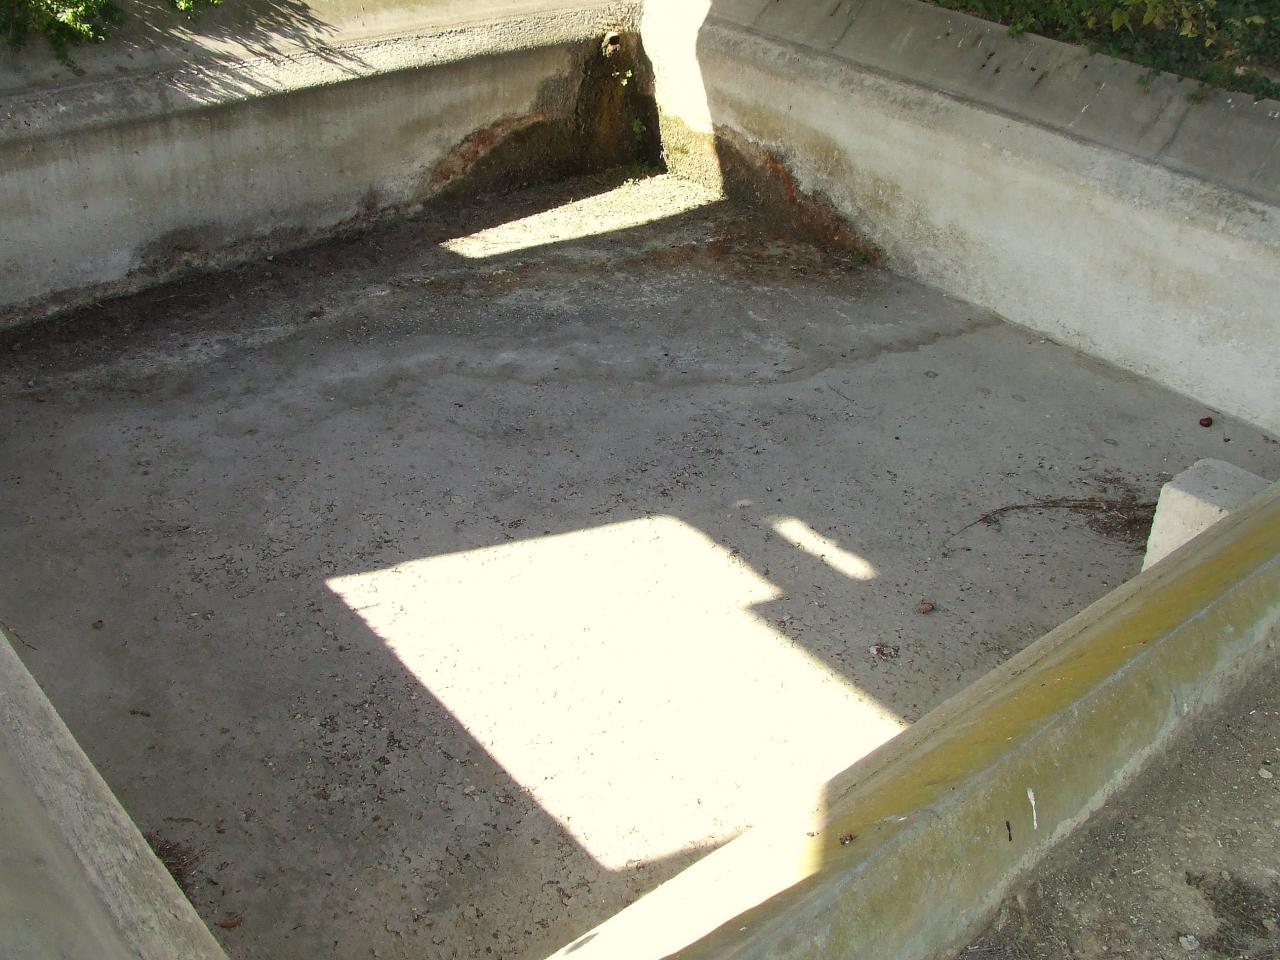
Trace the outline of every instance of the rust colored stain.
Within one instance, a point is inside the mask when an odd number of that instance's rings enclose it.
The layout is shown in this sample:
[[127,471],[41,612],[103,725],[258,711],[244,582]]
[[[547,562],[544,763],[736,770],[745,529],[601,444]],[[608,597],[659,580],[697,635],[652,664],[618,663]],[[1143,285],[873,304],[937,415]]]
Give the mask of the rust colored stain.
[[879,248],[858,233],[826,197],[807,192],[802,188],[781,156],[722,127],[716,134],[716,148],[725,177],[726,189],[732,192],[746,191],[763,207],[785,217],[789,225],[801,232],[854,255],[868,263],[883,265],[884,257]]
[[428,183],[428,191],[434,192],[448,184],[465,177],[476,164],[514,133],[545,122],[549,119],[545,113],[536,112],[523,116],[503,119],[494,124],[473,132],[435,166]]

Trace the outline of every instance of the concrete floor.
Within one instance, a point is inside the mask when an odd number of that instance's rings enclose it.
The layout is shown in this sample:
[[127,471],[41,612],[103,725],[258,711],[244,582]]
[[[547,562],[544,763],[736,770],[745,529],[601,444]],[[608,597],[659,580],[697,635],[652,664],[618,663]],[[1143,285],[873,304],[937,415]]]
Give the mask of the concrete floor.
[[142,830],[196,854],[189,894],[232,958],[545,956],[745,827],[809,782],[840,768],[1139,569],[1143,531],[1070,510],[1011,510],[996,523],[974,523],[990,510],[1052,497],[1148,502],[1170,474],[1208,455],[1276,479],[1280,444],[1224,416],[1201,429],[1202,407],[897,276],[840,261],[676,180],[657,178],[623,185],[596,179],[467,207],[107,304],[51,325],[0,333],[0,483],[0,616],[23,641],[20,653]]

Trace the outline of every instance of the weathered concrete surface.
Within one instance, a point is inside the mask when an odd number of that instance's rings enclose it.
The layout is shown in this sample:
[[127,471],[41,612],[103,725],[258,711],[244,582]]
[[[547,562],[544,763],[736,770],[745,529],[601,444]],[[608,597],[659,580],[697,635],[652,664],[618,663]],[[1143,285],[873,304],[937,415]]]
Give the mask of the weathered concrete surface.
[[[377,59],[396,55],[395,49],[417,49],[407,57],[431,58],[431,37],[485,25],[495,33],[485,52],[542,45],[541,30],[571,11],[582,20],[593,21],[606,8],[626,17],[635,5],[625,0],[609,4],[555,0],[489,0],[481,5],[468,0],[425,0],[410,4],[393,0],[242,0],[238,4],[207,7],[192,19],[168,6],[132,0],[121,0],[124,20],[108,42],[73,49],[75,74],[59,63],[38,37],[20,51],[9,53],[0,64],[0,94],[33,94],[54,89],[73,100],[96,88],[103,109],[118,107],[106,93],[124,88],[158,90],[168,81],[185,78],[171,94],[170,109],[179,107],[192,97],[252,92],[260,82],[284,90],[290,78],[321,68],[317,61],[327,61],[340,70],[335,76],[361,76]],[[514,30],[500,26],[524,21],[528,29]],[[406,59],[402,67],[425,61]]]
[[[103,63],[89,79],[46,86],[20,85],[0,98],[0,324],[144,286],[194,267],[207,268],[298,245],[311,238],[416,209],[483,160],[504,151],[506,182],[511,186],[590,169],[598,154],[593,138],[608,119],[622,126],[612,133],[622,146],[641,145],[631,121],[580,115],[583,99],[597,94],[583,81],[603,57],[600,38],[631,23],[633,7],[624,3],[579,4],[551,10],[536,2],[525,15],[443,26],[434,22],[435,7],[412,8],[427,20],[415,32],[376,37],[339,35],[328,46],[199,55],[188,65],[169,65],[159,53],[142,59],[150,68],[112,75]],[[629,42],[610,62],[617,73],[640,64]],[[357,14],[351,5],[338,4],[339,23]],[[640,75],[625,93],[632,98],[645,78]],[[407,28],[408,11],[400,11],[397,26]]]
[[[681,182],[662,177],[607,191],[599,181],[477,204],[102,305],[78,316],[0,333],[0,551],[23,560],[0,568],[0,615],[33,646],[19,651],[141,828],[203,852],[190,886],[208,923],[243,914],[240,926],[213,931],[234,958],[445,957],[537,959],[571,941],[766,814],[770,791],[798,786],[795,762],[838,764],[937,704],[1138,571],[1144,534],[1139,508],[1184,464],[1222,453],[1261,475],[1280,475],[1280,444],[1227,416],[1204,431],[1199,406],[903,278],[840,260]],[[1019,508],[983,524],[990,511],[1066,496],[1096,498],[1135,523],[1107,524],[1098,512]],[[661,801],[656,818],[629,793],[629,770],[651,771]],[[596,819],[564,806],[564,783],[608,798]],[[812,706],[830,703],[834,720],[814,732]]]
[[225,956],[51,706],[0,630],[0,954],[8,960],[225,960]]
[[[1152,74],[1135,64],[1027,33],[1012,38],[1005,26],[915,0],[848,0],[837,7],[792,0],[711,0],[710,18],[932,89],[1011,118],[1058,131],[1274,203],[1280,201],[1280,159],[1271,147],[1280,128],[1279,104],[1228,92],[1205,92],[1204,99],[1188,97],[1194,85],[1171,74]],[[656,16],[671,16],[655,6]]]
[[1280,688],[1280,658],[1260,667],[1250,683],[1208,714],[1194,719],[1168,750],[1035,870],[1031,878],[1002,903],[997,920],[955,960],[1103,960],[1123,956],[1171,960],[1175,958],[1266,957],[1275,953],[1280,910]]
[[1223,460],[1205,459],[1177,474],[1171,481],[1163,486],[1156,507],[1143,564],[1144,570],[1185,544],[1236,509],[1267,486],[1267,480]]
[[1193,105],[1172,77],[1139,86],[1142,69],[1031,37],[1011,39],[989,24],[908,0],[878,0],[822,5],[799,1],[721,0],[692,4],[656,0],[646,5],[642,32],[656,70],[669,167],[705,180],[717,160],[714,139],[775,154],[804,190],[828,198],[864,237],[883,251],[893,267],[1017,322],[1274,431],[1280,429],[1280,346],[1271,280],[1280,267],[1280,104],[1221,93]]
[[628,960],[670,957],[779,960],[857,957],[926,960],[953,952],[987,921],[1013,883],[1141,769],[1193,717],[1237,690],[1280,651],[1280,488],[1278,483],[1176,557],[1122,586],[947,702],[890,742],[817,791],[809,808],[771,822],[728,844],[555,956]]

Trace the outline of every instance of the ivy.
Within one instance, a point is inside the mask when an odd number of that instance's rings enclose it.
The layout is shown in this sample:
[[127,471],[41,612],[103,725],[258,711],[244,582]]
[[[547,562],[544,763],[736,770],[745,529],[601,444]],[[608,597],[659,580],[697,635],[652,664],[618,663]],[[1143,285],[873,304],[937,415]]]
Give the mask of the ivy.
[[1009,26],[1011,34],[1029,31],[1135,62],[1156,71],[1167,71],[1216,87],[1241,91],[1259,97],[1280,98],[1280,0],[930,0],[939,6],[968,12]]
[[[15,50],[22,48],[32,35],[43,36],[57,59],[69,68],[74,68],[70,50],[80,44],[101,42],[123,19],[122,10],[111,0],[0,0],[0,34],[9,48]],[[168,0],[175,9],[193,17],[202,5],[216,5],[222,0]]]

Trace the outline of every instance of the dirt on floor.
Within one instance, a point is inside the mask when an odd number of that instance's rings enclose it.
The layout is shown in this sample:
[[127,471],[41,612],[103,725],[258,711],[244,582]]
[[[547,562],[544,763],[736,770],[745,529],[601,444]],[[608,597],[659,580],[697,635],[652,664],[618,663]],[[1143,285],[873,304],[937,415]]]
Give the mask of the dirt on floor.
[[1033,880],[1006,901],[992,927],[959,955],[956,960],[1103,960],[1109,958],[1240,960],[1280,959],[1280,663],[1275,663],[1208,716],[1201,717],[1130,785],[1036,870]]
[[194,905],[235,960],[381,956],[539,960],[769,813],[768,794],[845,765],[1139,570],[1148,508],[1166,478],[1204,456],[1216,456],[1268,477],[1280,477],[1280,445],[1262,433],[916,283],[790,236],[780,225],[672,178],[595,178],[460,207],[100,305],[56,321],[0,333],[0,552],[0,617],[21,640],[20,654],[141,829],[179,865]]

